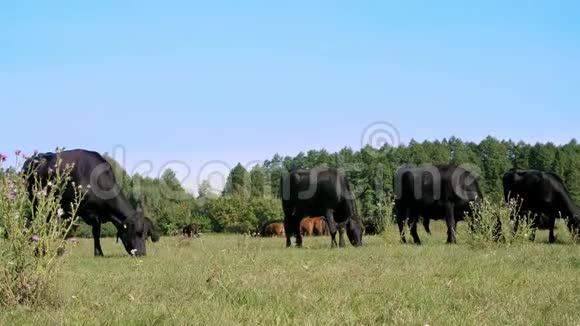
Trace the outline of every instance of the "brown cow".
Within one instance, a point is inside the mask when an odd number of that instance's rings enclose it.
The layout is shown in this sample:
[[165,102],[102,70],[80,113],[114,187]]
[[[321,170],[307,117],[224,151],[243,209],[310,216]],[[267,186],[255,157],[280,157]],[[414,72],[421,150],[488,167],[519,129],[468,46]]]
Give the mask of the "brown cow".
[[262,228],[262,236],[265,237],[285,237],[286,233],[284,227],[284,221],[272,221],[270,222],[266,222]]
[[305,218],[301,221],[300,228],[300,232],[302,236],[313,236],[314,232],[314,219],[310,218]]
[[320,217],[317,217],[312,219],[313,223],[313,232],[314,236],[322,236],[327,235],[327,227],[324,218]]

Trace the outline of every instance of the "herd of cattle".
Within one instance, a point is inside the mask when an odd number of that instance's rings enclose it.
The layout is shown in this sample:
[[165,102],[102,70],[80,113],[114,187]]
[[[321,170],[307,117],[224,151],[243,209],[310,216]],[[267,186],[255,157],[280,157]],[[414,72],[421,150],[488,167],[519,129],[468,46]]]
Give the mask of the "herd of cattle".
[[[264,222],[255,232],[249,233],[253,237],[286,237],[284,220],[271,220]],[[327,235],[326,223],[323,217],[316,217],[314,218],[306,218],[301,221],[300,230],[302,236],[322,236]],[[201,237],[201,226],[195,223],[194,223],[183,226],[182,231],[182,236],[190,238]]]
[[[23,169],[27,172],[30,198],[36,208],[34,189],[38,186],[50,188],[55,169],[63,169],[67,166],[72,167],[70,173],[71,182],[62,197],[61,207],[69,207],[74,200],[76,192],[72,185],[82,186],[89,189],[80,206],[78,214],[93,230],[95,256],[104,255],[100,244],[101,224],[109,222],[114,224],[118,232],[118,237],[129,254],[139,256],[146,254],[146,241],[150,236],[153,241],[159,241],[159,236],[154,223],[139,210],[132,207],[118,186],[111,166],[99,153],[82,150],[74,150],[55,153],[38,154],[25,162]],[[357,212],[356,202],[345,172],[339,169],[320,168],[309,170],[295,170],[283,175],[281,183],[281,192],[284,220],[267,222],[260,226],[254,235],[286,237],[288,247],[292,246],[293,236],[298,247],[302,246],[304,236],[330,236],[332,247],[345,247],[344,233],[355,248],[363,245],[364,226]],[[472,203],[482,200],[483,196],[480,190],[476,176],[463,167],[451,165],[425,165],[418,167],[401,167],[394,178],[395,200],[395,214],[402,241],[406,243],[405,232],[405,223],[409,224],[411,236],[416,244],[421,243],[417,230],[418,221],[421,217],[427,230],[430,220],[445,219],[448,231],[447,243],[456,243],[457,222],[464,220],[472,214]],[[505,174],[503,181],[506,202],[516,198],[521,204],[520,215],[516,220],[516,229],[520,219],[531,214],[533,218],[533,228],[550,229],[550,243],[556,242],[554,230],[556,218],[564,218],[572,235],[578,235],[580,231],[580,209],[573,201],[561,178],[553,173],[535,170],[513,169]],[[199,226],[193,224],[184,227],[183,234],[190,237],[199,236]]]

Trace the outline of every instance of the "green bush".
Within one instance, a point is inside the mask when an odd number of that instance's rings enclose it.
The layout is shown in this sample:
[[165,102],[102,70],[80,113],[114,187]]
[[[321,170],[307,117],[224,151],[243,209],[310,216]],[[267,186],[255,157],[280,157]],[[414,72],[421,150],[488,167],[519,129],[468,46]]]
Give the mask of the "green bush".
[[490,201],[486,199],[478,202],[472,203],[472,216],[466,218],[469,228],[469,244],[474,247],[484,247],[504,243],[510,245],[527,243],[533,235],[532,221],[529,216],[519,217],[519,228],[515,230],[516,221],[520,212],[520,206],[517,201],[513,200],[506,204],[502,201]]
[[70,166],[62,168],[58,165],[49,184],[43,188],[39,185],[33,188],[33,197],[37,204],[37,210],[31,214],[30,204],[25,177],[22,173],[10,173],[4,172],[0,174],[0,225],[4,237],[1,241],[0,248],[0,307],[9,307],[19,305],[31,306],[43,304],[55,304],[58,298],[58,290],[55,286],[62,260],[57,257],[64,252],[66,244],[65,237],[76,219],[64,220],[57,217],[64,215],[64,209],[69,210],[71,216],[75,216],[82,196],[77,190],[77,200],[69,207],[64,208],[60,206],[63,191],[70,180],[69,176]]

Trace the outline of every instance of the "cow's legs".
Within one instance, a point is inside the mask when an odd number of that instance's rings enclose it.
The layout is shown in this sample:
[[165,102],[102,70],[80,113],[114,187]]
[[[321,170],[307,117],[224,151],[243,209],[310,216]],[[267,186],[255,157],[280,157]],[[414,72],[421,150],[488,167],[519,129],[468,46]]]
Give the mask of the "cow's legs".
[[327,222],[328,229],[331,237],[331,247],[335,249],[338,245],[336,240],[337,228],[337,227],[332,210],[327,210],[325,215]]
[[529,237],[529,241],[531,242],[535,242],[536,238],[537,230],[538,229],[534,227],[531,231],[531,235]]
[[408,223],[410,228],[410,232],[413,238],[415,244],[420,245],[421,243],[420,236],[419,238],[418,231],[418,219],[414,217],[410,218]]
[[550,233],[549,238],[549,243],[553,244],[554,243],[556,242],[555,230],[555,226],[556,220],[554,217],[550,217],[550,222],[549,229]]
[[425,230],[427,234],[431,235],[432,233],[431,234],[430,223],[430,219],[428,218],[423,218],[423,225]]
[[292,240],[293,232],[292,227],[290,222],[290,218],[287,217],[284,222],[286,236],[287,244],[286,242],[287,247],[291,247],[292,245]]
[[447,243],[451,244],[455,244],[456,242],[456,223],[454,213],[454,209],[453,205],[446,205],[445,212],[446,210],[446,219],[448,230],[448,236]]
[[98,257],[104,256],[101,246],[100,240],[101,234],[101,224],[97,222],[92,225],[92,230],[94,241],[94,255]]
[[345,233],[345,226],[343,225],[339,226],[338,225],[339,240],[339,246],[340,248],[344,248],[346,247],[344,235]]
[[324,235],[330,235],[331,237],[331,246],[334,247],[335,241],[333,241],[332,236],[332,232],[331,232],[329,224],[327,219],[325,217],[324,233],[325,231]]
[[399,229],[401,240],[402,243],[406,243],[405,230],[405,221],[408,217],[407,210],[403,210],[398,208],[396,210],[396,216],[397,222]]
[[296,246],[299,248],[301,248],[303,244],[303,238],[301,233],[300,230],[301,219],[294,218],[293,221],[292,225],[296,239]]
[[552,244],[556,242],[556,238],[554,228],[552,228],[554,227],[550,228],[549,240],[549,244],[550,243]]

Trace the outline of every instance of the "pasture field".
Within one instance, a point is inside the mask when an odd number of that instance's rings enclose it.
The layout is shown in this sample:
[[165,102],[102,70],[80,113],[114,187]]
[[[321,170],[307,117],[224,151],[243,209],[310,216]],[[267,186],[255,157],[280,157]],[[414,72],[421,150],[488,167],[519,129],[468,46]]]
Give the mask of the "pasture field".
[[91,239],[82,240],[79,246],[68,253],[60,282],[62,298],[59,306],[28,310],[23,308],[0,312],[0,325],[316,325],[580,325],[580,247],[572,243],[565,227],[561,224],[558,231],[560,242],[554,245],[547,244],[547,232],[541,230],[535,243],[479,249],[471,248],[467,243],[465,224],[461,224],[458,246],[445,245],[445,228],[442,223],[434,223],[433,237],[421,232],[424,246],[400,245],[394,226],[388,232],[389,236],[365,237],[365,247],[358,249],[330,250],[328,238],[306,238],[304,249],[286,249],[283,239],[255,239],[234,235],[210,235],[194,240],[164,237],[159,244],[149,244],[149,255],[143,259],[127,257],[121,246],[109,238],[104,241],[105,258],[93,258]]

